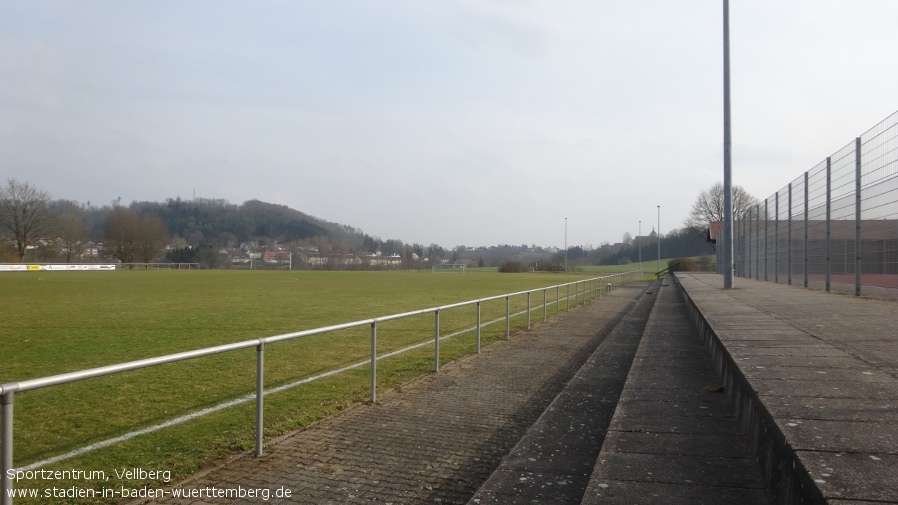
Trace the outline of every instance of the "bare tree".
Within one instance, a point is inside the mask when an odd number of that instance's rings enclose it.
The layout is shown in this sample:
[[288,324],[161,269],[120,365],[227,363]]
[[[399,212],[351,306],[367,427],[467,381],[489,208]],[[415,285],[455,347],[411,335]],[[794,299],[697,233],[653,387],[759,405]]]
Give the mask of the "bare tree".
[[27,182],[23,183],[10,178],[5,186],[0,187],[0,228],[14,239],[20,263],[24,258],[28,247],[34,243],[49,231],[52,221],[52,216],[48,209],[49,195],[44,191],[38,189]]
[[120,206],[115,206],[112,212],[106,220],[104,225],[105,239],[107,248],[111,249],[111,254],[116,258],[123,263],[133,263],[137,253],[137,238],[139,231],[139,216],[132,211]]
[[57,217],[55,229],[57,233],[59,245],[66,262],[71,263],[73,259],[80,257],[83,253],[90,236],[90,232],[85,222],[81,213],[77,207],[72,206],[64,213]]
[[[707,190],[701,192],[693,205],[689,216],[683,225],[694,232],[703,233],[709,226],[711,222],[724,221],[724,191],[723,184],[719,182]],[[759,200],[750,194],[742,187],[734,185],[732,191],[733,216],[738,216],[757,204]]]
[[168,231],[161,219],[157,216],[152,214],[143,214],[140,219],[140,236],[138,242],[138,256],[142,262],[148,263],[154,260],[167,245],[168,237]]
[[158,255],[165,246],[168,238],[168,233],[163,223],[157,216],[150,214],[140,215],[133,211],[117,205],[106,221],[105,226],[105,235],[107,246],[111,248],[113,256],[123,263],[132,263],[138,260],[145,262],[151,262]]

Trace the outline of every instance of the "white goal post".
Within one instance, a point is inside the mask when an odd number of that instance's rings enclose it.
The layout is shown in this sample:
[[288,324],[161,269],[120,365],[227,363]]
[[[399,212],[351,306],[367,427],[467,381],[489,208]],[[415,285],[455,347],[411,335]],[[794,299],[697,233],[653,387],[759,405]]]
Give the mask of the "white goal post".
[[465,264],[436,264],[432,266],[432,273],[458,273],[465,274]]

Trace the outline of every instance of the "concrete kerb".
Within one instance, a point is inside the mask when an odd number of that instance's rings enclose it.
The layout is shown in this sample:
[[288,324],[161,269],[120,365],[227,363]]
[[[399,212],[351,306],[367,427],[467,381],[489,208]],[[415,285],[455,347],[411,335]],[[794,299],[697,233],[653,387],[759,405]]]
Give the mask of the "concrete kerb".
[[716,371],[721,378],[729,400],[742,431],[749,437],[769,492],[776,502],[782,504],[826,504],[823,494],[801,461],[787,442],[786,438],[746,377],[688,292],[682,285],[677,275],[671,275],[683,295],[690,315],[696,325],[699,335]]

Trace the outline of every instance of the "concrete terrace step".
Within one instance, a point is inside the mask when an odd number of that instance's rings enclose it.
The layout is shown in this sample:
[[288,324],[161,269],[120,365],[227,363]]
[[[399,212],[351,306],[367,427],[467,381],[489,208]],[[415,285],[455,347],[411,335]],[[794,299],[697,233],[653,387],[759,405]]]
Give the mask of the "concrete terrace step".
[[527,432],[497,469],[470,500],[469,505],[538,503],[543,504],[574,504],[580,502],[625,381],[647,320],[655,301],[656,281],[611,332]]
[[583,504],[715,504],[752,505],[769,503],[769,498],[747,438],[741,435],[735,418],[731,415],[725,395],[702,347],[677,287],[665,279],[657,295],[658,299],[651,314],[583,500]]

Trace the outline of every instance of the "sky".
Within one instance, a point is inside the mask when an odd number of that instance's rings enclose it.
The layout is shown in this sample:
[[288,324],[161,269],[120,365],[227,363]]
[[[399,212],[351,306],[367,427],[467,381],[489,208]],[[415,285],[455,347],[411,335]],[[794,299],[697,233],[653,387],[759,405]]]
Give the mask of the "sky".
[[[524,0],[233,1],[2,0],[0,6],[0,178],[29,182],[55,198],[99,205],[195,197],[224,199],[236,204],[255,199],[288,206],[325,220],[355,227],[372,236],[443,247],[493,245],[596,246],[660,227],[662,234],[682,226],[698,193],[723,180],[723,37],[721,0],[536,1]],[[730,0],[733,183],[764,199],[897,110],[898,0]]]

